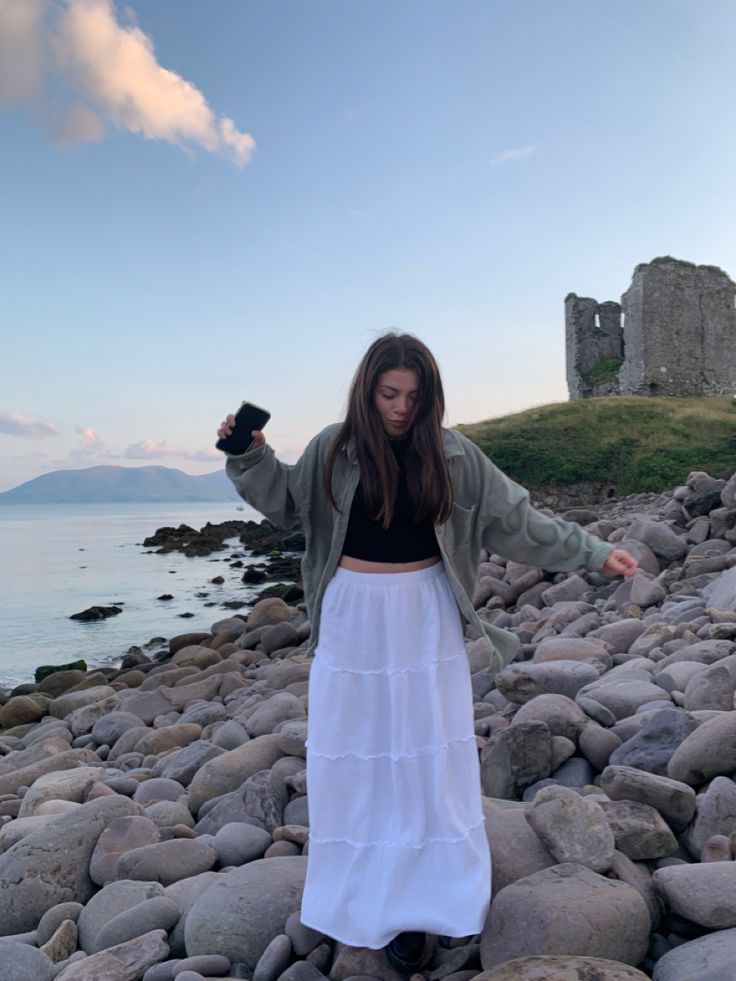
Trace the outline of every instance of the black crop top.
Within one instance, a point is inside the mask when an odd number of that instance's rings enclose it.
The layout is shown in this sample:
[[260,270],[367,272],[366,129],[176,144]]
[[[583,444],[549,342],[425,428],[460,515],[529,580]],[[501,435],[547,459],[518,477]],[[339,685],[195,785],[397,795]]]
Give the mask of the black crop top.
[[404,462],[409,443],[409,437],[399,440],[392,440],[391,445],[400,469],[397,495],[393,517],[389,528],[385,530],[380,521],[374,520],[367,511],[361,485],[357,487],[351,508],[347,530],[342,553],[347,556],[368,561],[398,563],[408,563],[440,555],[432,520],[414,521],[408,493]]

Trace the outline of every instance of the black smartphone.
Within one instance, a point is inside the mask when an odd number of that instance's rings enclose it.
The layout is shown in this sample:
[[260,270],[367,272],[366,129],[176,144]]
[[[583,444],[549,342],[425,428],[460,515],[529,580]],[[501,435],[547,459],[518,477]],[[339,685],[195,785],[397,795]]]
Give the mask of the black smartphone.
[[253,443],[252,430],[262,430],[270,417],[270,413],[263,409],[248,402],[243,402],[235,415],[235,424],[230,436],[218,440],[215,445],[218,450],[235,455],[240,455],[246,452]]

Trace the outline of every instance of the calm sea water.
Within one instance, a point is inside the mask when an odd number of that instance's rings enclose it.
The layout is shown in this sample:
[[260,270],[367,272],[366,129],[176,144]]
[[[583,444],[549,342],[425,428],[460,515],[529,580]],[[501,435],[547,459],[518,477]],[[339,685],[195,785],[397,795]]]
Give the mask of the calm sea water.
[[[209,521],[262,519],[253,509],[236,510],[236,503],[168,504],[119,504],[11,505],[0,507],[0,685],[32,680],[36,666],[84,658],[90,666],[117,661],[133,645],[143,645],[155,636],[171,637],[182,632],[208,629],[212,623],[231,614],[220,605],[227,600],[250,600],[261,587],[245,586],[241,581],[243,569],[231,569],[223,559],[244,551],[235,538],[226,549],[206,557],[188,558],[179,553],[149,554],[141,543],[159,527],[186,524],[198,529]],[[86,623],[69,619],[70,615],[94,605],[109,605],[122,600],[123,613],[102,621]],[[225,576],[224,585],[214,585],[209,581],[217,575]],[[162,593],[174,594],[171,602],[156,599]],[[179,618],[182,613],[193,613],[192,618]]]

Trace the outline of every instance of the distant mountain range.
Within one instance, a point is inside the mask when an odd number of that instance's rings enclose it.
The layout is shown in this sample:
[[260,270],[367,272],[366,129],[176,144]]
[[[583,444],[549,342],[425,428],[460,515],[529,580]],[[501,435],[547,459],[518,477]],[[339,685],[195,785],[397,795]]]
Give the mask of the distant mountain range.
[[223,469],[200,476],[190,476],[179,470],[160,466],[130,467],[108,466],[96,466],[91,468],[54,471],[28,481],[0,495],[0,504],[23,504],[82,503],[235,501],[239,498]]

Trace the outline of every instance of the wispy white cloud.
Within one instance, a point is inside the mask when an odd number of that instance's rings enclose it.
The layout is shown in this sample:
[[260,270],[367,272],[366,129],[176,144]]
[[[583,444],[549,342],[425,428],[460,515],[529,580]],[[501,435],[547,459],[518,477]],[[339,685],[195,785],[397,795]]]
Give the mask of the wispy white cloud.
[[536,145],[527,145],[529,146],[518,148],[511,148],[504,150],[499,154],[490,161],[494,166],[517,160],[525,159],[537,152],[538,148]]
[[109,458],[113,458],[117,455],[109,451],[104,442],[93,426],[78,426],[75,431],[80,436],[75,446],[71,448],[70,453],[71,459]]
[[13,410],[0,413],[0,433],[34,439],[38,439],[48,436],[55,436],[59,434],[55,425],[23,414]]
[[[187,152],[196,147],[225,156],[239,167],[246,165],[256,145],[251,135],[238,129],[231,117],[215,114],[198,87],[158,62],[152,39],[134,23],[122,24],[117,18],[113,0],[60,0],[52,5],[46,0],[0,0],[0,102],[7,104],[34,104],[53,116],[51,127],[55,138],[64,143],[102,139],[106,124],[179,146]],[[54,100],[45,101],[42,90],[44,76],[54,86]],[[58,84],[61,77],[68,91]]]
[[161,459],[169,457],[175,457],[192,461],[205,462],[220,461],[223,455],[213,448],[204,450],[192,451],[180,449],[165,441],[156,442],[153,440],[147,439],[131,445],[127,447],[123,454],[125,458],[142,460]]

